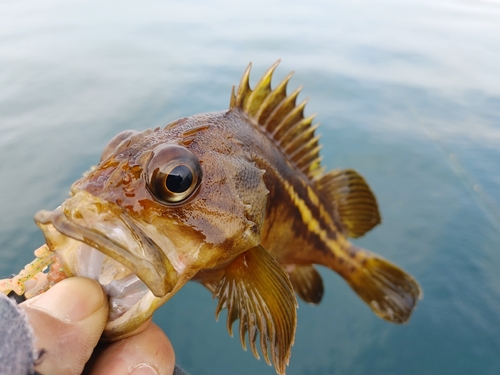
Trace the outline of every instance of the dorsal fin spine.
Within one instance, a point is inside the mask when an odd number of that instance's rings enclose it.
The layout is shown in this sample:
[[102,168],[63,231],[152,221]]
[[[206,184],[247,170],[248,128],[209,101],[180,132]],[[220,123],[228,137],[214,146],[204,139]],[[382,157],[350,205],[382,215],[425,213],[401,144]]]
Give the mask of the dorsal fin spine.
[[297,139],[302,137],[305,131],[306,131],[312,127],[312,121],[314,120],[314,116],[309,116],[311,117],[301,119],[287,129],[287,130],[282,136],[280,142],[285,145],[284,150],[289,154],[294,150],[290,151],[290,147]]
[[235,107],[236,105],[235,85],[233,85],[232,88],[230,98],[230,109]]
[[273,111],[266,122],[263,126],[265,127],[270,134],[273,134],[275,128],[280,122],[280,116],[282,116],[293,109],[295,106],[296,99],[302,88],[303,87],[299,87],[291,94],[283,99],[280,103]]
[[261,108],[260,108],[255,117],[258,119],[258,123],[264,124],[277,106],[286,98],[286,89],[287,85],[293,74],[292,72],[273,90],[271,92],[262,104]]
[[303,113],[304,108],[307,103],[307,99],[293,109],[276,127],[273,133],[273,136],[278,142],[280,145],[287,132],[292,128],[304,118]]
[[311,180],[315,181],[319,179],[325,174],[326,168],[327,167],[320,166],[320,167],[310,173],[310,176]]
[[[315,154],[311,153],[306,155],[297,163],[298,168],[299,168],[307,175],[309,175],[310,170],[311,166],[316,165],[316,167],[320,165],[319,164],[322,158],[314,155]],[[318,152],[321,148],[321,146],[320,145],[317,149]]]
[[284,149],[286,153],[291,153],[292,151],[295,147],[299,147],[303,144],[306,143],[307,140],[311,139],[311,134],[313,138],[314,131],[318,128],[319,124],[320,123],[318,123],[311,126],[305,130],[305,131],[294,138]]
[[233,88],[230,100],[230,110],[237,109],[243,112],[270,137],[292,163],[309,179],[317,179],[319,175],[323,174],[324,170],[320,165],[321,158],[319,152],[321,148],[318,143],[319,138],[313,134],[319,124],[312,125],[314,115],[304,119],[304,108],[307,103],[307,99],[296,105],[297,99],[302,87],[297,88],[288,96],[286,92],[288,83],[293,73],[288,74],[275,89],[270,88],[273,74],[279,62],[279,60],[266,72],[255,86],[254,90],[250,89],[249,79],[251,64],[246,68],[237,90]]
[[[314,119],[314,116],[310,116],[297,122],[292,126],[288,130],[281,140],[281,143],[288,145],[292,142],[299,137],[304,134],[304,132],[312,127],[312,123]],[[288,153],[292,155],[292,152]],[[299,145],[298,147],[303,147]]]
[[320,136],[315,136],[305,143],[300,144],[297,148],[290,152],[290,157],[292,160],[296,160],[302,156],[303,154],[308,152],[317,144],[319,139],[320,139]]
[[316,145],[310,152],[306,153],[301,157],[297,159],[296,164],[300,169],[303,166],[304,162],[310,161],[311,162],[315,159],[315,155],[317,155],[320,150],[321,150],[323,146],[321,145]]
[[244,108],[245,102],[249,98],[248,93],[252,91],[251,90],[249,84],[249,77],[252,64],[250,63],[245,71],[239,86],[238,89],[236,96],[236,101],[235,106],[242,108]]
[[312,159],[308,159],[311,160],[308,164],[304,164],[300,166],[296,166],[310,179],[313,179],[316,175],[317,174],[319,169],[320,169],[320,164],[322,159],[323,158],[319,156],[315,157],[311,156]]
[[250,117],[254,117],[262,106],[263,102],[271,92],[271,81],[272,75],[274,71],[279,63],[279,60],[269,69],[259,81],[251,92],[248,98],[245,102],[244,111],[247,112]]

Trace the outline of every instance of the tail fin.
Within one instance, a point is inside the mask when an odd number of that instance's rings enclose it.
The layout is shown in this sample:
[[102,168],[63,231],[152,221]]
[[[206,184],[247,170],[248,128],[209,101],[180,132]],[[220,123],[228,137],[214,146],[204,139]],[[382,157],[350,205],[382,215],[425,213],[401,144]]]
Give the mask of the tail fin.
[[[341,255],[332,248],[332,258],[325,260],[328,266],[340,274],[379,317],[394,323],[404,323],[408,321],[412,312],[421,296],[421,289],[414,278],[398,267],[372,253],[349,244],[346,252],[341,251]],[[374,195],[363,177],[353,170],[334,170],[317,179],[315,183],[318,190],[327,202],[333,202],[348,236],[354,238],[361,236],[371,229],[381,221],[377,203]]]
[[408,321],[418,301],[422,296],[422,292],[420,287],[416,280],[410,275],[398,267],[374,254],[351,245],[350,251],[352,256],[349,267],[351,272],[339,272],[359,296],[369,305],[376,315],[383,319],[395,323],[404,323]]

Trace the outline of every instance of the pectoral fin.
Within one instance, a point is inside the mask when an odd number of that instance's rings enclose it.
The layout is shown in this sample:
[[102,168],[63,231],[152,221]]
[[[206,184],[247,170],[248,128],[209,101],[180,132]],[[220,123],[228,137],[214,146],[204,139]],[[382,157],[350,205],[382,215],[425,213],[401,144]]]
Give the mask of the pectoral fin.
[[321,276],[315,268],[311,265],[305,266],[291,265],[286,267],[295,292],[306,302],[314,304],[320,304],[324,291],[323,282]]
[[257,333],[260,333],[260,344],[263,355],[267,363],[271,364],[268,353],[269,344],[273,364],[278,374],[284,374],[288,363],[295,334],[297,316],[296,312],[297,304],[291,283],[285,270],[266,250],[259,245],[238,256],[226,269],[225,273],[214,294],[220,299],[216,311],[217,319],[222,308],[227,308],[227,328],[232,336],[232,326],[235,320],[240,319],[240,339],[245,350],[246,342],[245,336],[248,331],[250,345],[254,355],[259,358],[256,346]]

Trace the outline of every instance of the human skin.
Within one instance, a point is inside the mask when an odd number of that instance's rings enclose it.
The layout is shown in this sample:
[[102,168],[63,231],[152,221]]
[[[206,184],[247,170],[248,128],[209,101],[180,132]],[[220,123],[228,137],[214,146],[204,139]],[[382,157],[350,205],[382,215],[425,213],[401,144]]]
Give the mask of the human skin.
[[149,321],[144,324],[131,337],[112,343],[99,343],[107,318],[108,310],[107,298],[98,282],[87,278],[73,277],[62,281],[43,294],[24,302],[20,306],[25,312],[34,331],[37,351],[43,350],[43,353],[35,368],[40,374],[67,375],[85,374],[92,375],[110,374],[115,375],[129,374],[138,375],[172,375],[175,364],[175,357],[171,343],[161,329]]

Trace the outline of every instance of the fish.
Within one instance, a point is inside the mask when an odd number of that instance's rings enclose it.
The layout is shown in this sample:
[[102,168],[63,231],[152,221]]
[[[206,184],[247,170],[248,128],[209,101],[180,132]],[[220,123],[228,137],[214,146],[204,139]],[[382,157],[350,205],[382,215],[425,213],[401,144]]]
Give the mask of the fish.
[[316,265],[324,266],[338,273],[378,317],[393,323],[407,323],[422,294],[421,287],[411,275],[385,259],[352,243],[350,239],[362,236],[382,221],[375,196],[363,177],[352,169],[327,170],[321,165],[320,142],[313,116],[304,116],[305,101],[297,102],[300,87],[288,95],[287,87],[293,71],[272,89],[271,81],[279,60],[262,77],[252,90],[249,82],[251,63],[246,70],[237,89],[233,86],[228,110],[194,115],[176,120],[165,126],[142,131],[126,130],[115,136],[103,150],[99,163],[71,186],[70,197],[54,210],[41,210],[33,217],[45,237],[45,244],[35,251],[37,258],[14,277],[0,281],[0,291],[33,297],[66,277],[81,276],[98,280],[109,297],[110,309],[103,337],[114,340],[126,337],[145,322],[189,281],[201,282],[217,300],[216,319],[223,309],[227,309],[226,327],[233,336],[233,323],[239,319],[239,335],[244,348],[249,344],[254,355],[259,358],[258,345],[266,362],[273,365],[279,375],[285,374],[290,359],[297,323],[297,296],[307,303],[320,304],[325,287]]

